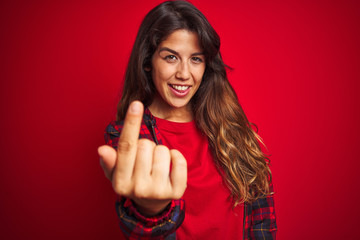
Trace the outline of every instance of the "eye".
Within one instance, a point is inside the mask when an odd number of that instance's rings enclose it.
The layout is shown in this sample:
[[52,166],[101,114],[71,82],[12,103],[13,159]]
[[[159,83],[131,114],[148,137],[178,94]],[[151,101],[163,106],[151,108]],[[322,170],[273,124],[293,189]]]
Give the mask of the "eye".
[[167,55],[164,59],[169,62],[175,62],[177,59],[178,58],[174,55]]
[[199,57],[192,57],[191,60],[195,63],[202,63],[203,61],[203,59]]

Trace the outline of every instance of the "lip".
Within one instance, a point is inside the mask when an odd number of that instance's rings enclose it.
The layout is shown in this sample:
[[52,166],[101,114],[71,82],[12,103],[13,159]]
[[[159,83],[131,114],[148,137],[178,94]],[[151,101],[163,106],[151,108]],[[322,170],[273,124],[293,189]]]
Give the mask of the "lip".
[[[190,92],[191,86],[189,85],[172,84],[171,84],[168,85],[173,94],[177,97],[184,97]],[[172,87],[172,85],[183,86],[187,86],[189,87],[185,90],[178,90]]]

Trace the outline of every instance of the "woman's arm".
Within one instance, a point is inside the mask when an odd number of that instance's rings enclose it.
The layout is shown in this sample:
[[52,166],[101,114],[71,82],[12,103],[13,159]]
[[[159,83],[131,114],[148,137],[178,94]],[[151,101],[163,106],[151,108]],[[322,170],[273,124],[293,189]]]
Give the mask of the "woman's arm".
[[[167,194],[166,197],[161,196],[157,199],[152,196],[149,198],[140,198],[133,194],[134,189],[130,189],[129,194],[120,196],[116,203],[116,208],[119,218],[119,224],[125,236],[130,239],[134,238],[155,239],[165,239],[165,237],[174,232],[182,224],[184,217],[184,200],[165,200],[168,199],[177,199],[178,194],[174,193],[175,190],[166,186],[164,191],[162,184],[153,184],[152,188],[149,192],[159,192]],[[99,152],[100,156],[107,159],[105,162],[102,158],[100,161],[106,175],[113,183],[113,187],[116,180],[113,172],[117,170],[115,168],[116,162],[120,159],[110,160],[117,157],[108,155],[118,155],[125,156],[118,152],[108,147],[100,147]],[[123,131],[125,125],[121,122],[113,122],[106,128],[105,137],[106,144],[116,149],[120,146],[118,143],[121,136],[123,137],[125,130]],[[172,159],[173,162],[173,170],[167,178],[173,180],[174,174],[179,173],[179,169],[174,169],[177,164],[173,161],[180,161],[183,159],[175,154],[176,159]],[[133,140],[138,141],[139,129],[137,129],[137,135]],[[157,160],[146,159],[150,163]],[[136,172],[136,162],[134,170],[130,170]],[[119,194],[116,187],[113,189]],[[146,155],[153,157],[152,153]],[[170,152],[172,158],[174,153]],[[138,149],[137,154],[141,155]],[[121,159],[124,163],[124,156]],[[179,191],[179,186],[174,186],[178,188],[177,191]],[[183,192],[180,188],[181,196]],[[144,163],[139,166],[143,167]],[[140,130],[140,138],[142,138]],[[145,133],[144,137],[148,136]],[[185,188],[186,186],[186,179],[185,180]],[[181,164],[177,166],[182,167]],[[170,181],[174,183],[177,181]],[[154,168],[152,171],[155,172]],[[186,160],[184,160],[186,165]]]
[[184,219],[185,214],[184,209],[184,200],[172,200],[171,202],[164,211],[157,215],[152,217],[147,217],[138,212],[133,203],[129,198],[121,197],[119,194],[116,203],[116,209],[119,219],[119,225],[124,235],[128,239],[173,239],[172,235],[176,230],[182,223]]
[[[246,214],[245,223],[245,240],[261,239],[262,240],[271,240],[276,239],[276,234],[277,228],[273,194],[268,195],[268,196],[258,199],[251,204],[246,204],[245,209],[245,216]],[[273,187],[270,183],[270,192],[273,192]]]

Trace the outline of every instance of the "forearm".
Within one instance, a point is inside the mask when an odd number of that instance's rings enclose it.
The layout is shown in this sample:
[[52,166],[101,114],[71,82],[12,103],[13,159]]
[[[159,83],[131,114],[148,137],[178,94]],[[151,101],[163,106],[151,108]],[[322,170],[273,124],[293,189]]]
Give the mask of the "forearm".
[[119,219],[119,224],[125,236],[129,237],[129,238],[133,237],[137,239],[166,239],[166,237],[175,232],[177,228],[181,225],[184,219],[185,213],[185,208],[183,200],[172,200],[170,204],[159,214],[155,216],[150,217],[142,215],[136,208],[133,203],[130,199],[119,196],[119,197],[116,203],[116,209]]
[[152,217],[158,215],[165,210],[165,209],[171,202],[171,200],[159,200],[139,199],[133,199],[134,205],[136,209],[137,209],[139,213],[147,217]]

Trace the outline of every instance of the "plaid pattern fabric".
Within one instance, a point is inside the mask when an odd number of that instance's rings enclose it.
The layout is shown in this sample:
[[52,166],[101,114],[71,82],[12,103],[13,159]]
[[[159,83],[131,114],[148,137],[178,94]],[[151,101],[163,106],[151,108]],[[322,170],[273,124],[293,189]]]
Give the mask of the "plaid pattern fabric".
[[119,196],[116,202],[116,208],[119,219],[119,225],[127,239],[145,239],[143,240],[164,239],[168,240],[172,239],[176,239],[175,230],[180,226],[184,219],[184,200],[173,200],[169,206],[159,215],[154,217],[146,217],[140,214],[136,209],[130,199]]
[[[148,109],[145,109],[144,116],[141,124],[139,138],[145,138],[153,141],[157,143],[158,144],[162,144],[161,138],[159,136],[159,130],[156,125],[154,117],[153,117]],[[106,127],[105,132],[105,141],[107,145],[111,146],[116,149],[118,144],[119,139],[123,126],[123,121],[113,121]]]
[[[119,217],[119,224],[125,236],[129,239],[176,239],[175,231],[183,222],[185,215],[185,203],[183,199],[177,200],[173,200],[169,206],[159,215],[154,217],[148,218],[140,214],[133,205],[131,200],[122,196],[118,196],[116,203],[116,210]],[[270,195],[259,199],[251,204],[244,204],[244,240],[271,240],[276,238],[276,234],[277,228],[273,196]],[[158,144],[162,144],[161,137],[154,118],[148,109],[145,109],[143,120],[141,126],[139,138],[144,138],[152,140]],[[116,149],[121,131],[123,127],[123,121],[112,121],[107,127],[105,131],[105,142]]]
[[[265,240],[271,240],[276,239],[276,234],[277,230],[276,219],[274,204],[274,200],[272,195],[265,196],[267,197],[260,198],[251,204],[245,204],[244,209],[245,213],[244,236],[244,240],[260,239]],[[270,192],[273,192],[273,187],[271,184],[270,188]]]

